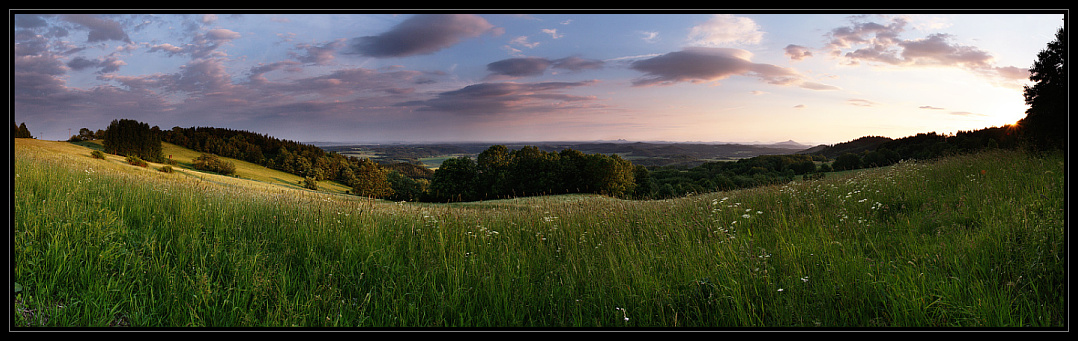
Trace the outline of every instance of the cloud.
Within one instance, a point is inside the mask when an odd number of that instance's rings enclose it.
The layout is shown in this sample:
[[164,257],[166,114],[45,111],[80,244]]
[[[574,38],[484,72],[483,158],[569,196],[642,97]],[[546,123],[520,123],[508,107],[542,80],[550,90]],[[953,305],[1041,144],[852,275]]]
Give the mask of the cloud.
[[692,45],[705,46],[719,46],[729,44],[758,44],[762,39],[764,33],[759,30],[760,28],[752,19],[743,17],[738,17],[728,14],[715,14],[707,22],[693,27],[690,32],[689,37]]
[[61,16],[63,20],[80,25],[89,30],[87,38],[87,42],[96,42],[114,40],[128,43],[132,42],[129,37],[118,22],[113,21],[101,18],[95,15],[83,14],[66,14]]
[[828,46],[833,56],[843,57],[851,64],[858,64],[862,62],[879,63],[892,66],[923,67],[927,66],[960,68],[990,79],[998,85],[1017,87],[1029,76],[1028,69],[1008,66],[1004,67],[996,66],[991,54],[976,47],[957,44],[952,41],[953,36],[941,33],[932,34],[920,39],[902,39],[898,37],[903,31],[908,22],[903,17],[894,17],[887,25],[871,22],[855,23],[851,26],[836,28],[829,32],[830,41]]
[[629,67],[646,75],[633,81],[633,86],[669,85],[682,82],[697,83],[713,82],[737,75],[755,77],[767,83],[775,85],[797,85],[808,89],[823,90],[830,90],[835,88],[824,84],[805,82],[804,76],[795,70],[770,64],[754,63],[750,60],[752,54],[745,50],[730,48],[688,47],[682,50],[632,62]]
[[901,57],[905,63],[919,65],[932,65],[955,66],[977,69],[987,67],[993,59],[987,52],[970,46],[963,46],[949,43],[950,35],[944,34],[933,34],[926,38],[899,42],[898,46],[902,47]]
[[572,71],[579,71],[603,68],[604,62],[602,61],[582,58],[573,56],[565,58],[551,60],[546,58],[533,57],[511,58],[489,63],[486,68],[492,73],[487,78],[488,80],[503,79],[512,79],[524,77],[537,76],[544,74],[547,69],[551,68],[562,69]]
[[596,97],[590,96],[579,96],[563,94],[561,91],[593,84],[598,81],[583,81],[579,82],[557,82],[523,83],[504,82],[500,83],[483,83],[470,85],[460,89],[439,93],[435,98],[427,100],[405,102],[400,106],[418,106],[421,111],[439,111],[470,115],[487,114],[502,114],[526,112],[532,109],[540,108],[544,110],[568,102],[594,101]]
[[160,51],[165,52],[170,55],[177,55],[183,53],[184,49],[181,47],[166,43],[162,44],[152,45],[149,50],[151,52],[156,52]]
[[317,65],[329,65],[335,59],[334,52],[345,45],[345,40],[337,40],[319,45],[305,44],[297,44],[296,48],[304,52],[302,54],[293,52],[289,54],[299,61],[305,63]]
[[676,52],[672,52],[651,58],[635,61],[630,64],[631,69],[645,73],[645,77],[633,81],[633,86],[667,85],[682,82],[702,83],[724,79],[734,75],[744,74],[749,72],[753,63],[749,59],[752,54],[744,50],[728,48],[712,48],[690,47]]
[[952,115],[969,117],[967,116],[985,117],[989,115],[987,115],[978,113],[966,112],[956,111],[955,112],[951,112],[948,114]]
[[872,22],[856,22],[851,26],[846,26],[833,29],[827,35],[830,39],[828,46],[832,51],[832,53],[838,55],[842,49],[851,47],[857,45],[868,45],[876,47],[882,47],[894,45],[897,41],[897,36],[903,31],[907,22],[904,18],[898,17],[894,17],[891,23],[884,25]]
[[237,32],[226,29],[212,29],[203,33],[195,34],[191,39],[191,43],[178,46],[167,43],[149,45],[149,52],[163,52],[169,56],[188,55],[194,58],[200,58],[221,57],[227,54],[216,50],[222,45],[241,37],[241,35]]
[[89,68],[99,68],[98,73],[109,73],[118,71],[121,66],[127,65],[125,62],[113,56],[104,57],[102,60],[91,60],[81,56],[77,56],[68,62],[66,66],[73,70],[77,71]]
[[559,59],[553,61],[553,68],[562,69],[573,71],[579,71],[595,69],[600,69],[604,67],[605,62],[600,60],[588,59],[573,56],[565,58]]
[[647,43],[654,43],[658,38],[659,33],[654,31],[640,31],[639,34],[643,36],[643,40]]
[[813,82],[806,82],[801,82],[800,87],[807,89],[814,90],[839,90],[839,87],[830,85]]
[[381,35],[360,37],[352,40],[349,53],[357,53],[365,56],[378,58],[401,57],[416,55],[430,54],[458,43],[463,39],[475,37],[493,30],[494,26],[478,15],[460,14],[425,14],[412,16]]
[[488,71],[492,72],[493,76],[505,76],[515,78],[521,77],[542,75],[545,71],[552,63],[549,59],[534,57],[526,57],[524,58],[512,58],[498,61],[487,64]]
[[871,107],[877,105],[878,103],[863,99],[851,99],[847,100],[848,104],[856,106],[869,107]]
[[922,106],[918,107],[921,109],[936,110],[943,110],[944,108],[937,107],[925,105],[926,106]]
[[791,44],[785,47],[784,49],[786,56],[793,60],[799,61],[812,56],[812,52],[807,48],[803,46]]
[[552,39],[558,39],[564,37],[564,34],[559,34],[556,29],[543,29],[540,31],[546,34],[550,34]]

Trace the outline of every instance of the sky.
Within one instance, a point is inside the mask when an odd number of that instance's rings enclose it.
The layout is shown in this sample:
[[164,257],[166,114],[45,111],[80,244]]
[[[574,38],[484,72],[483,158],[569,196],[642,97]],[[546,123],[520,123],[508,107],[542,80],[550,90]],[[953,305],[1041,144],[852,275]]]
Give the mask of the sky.
[[275,11],[185,12],[15,11],[11,11],[10,111],[16,124],[25,123],[36,139],[65,140],[81,128],[104,129],[114,119],[134,119],[161,128],[216,127],[248,131],[299,142],[383,143],[394,142],[509,142],[601,140],[766,143],[792,140],[807,145],[842,143],[864,136],[904,137],[926,132],[948,133],[1011,124],[1025,116],[1022,86],[1030,83],[1028,69],[1064,23],[1064,12],[836,12],[491,12]]

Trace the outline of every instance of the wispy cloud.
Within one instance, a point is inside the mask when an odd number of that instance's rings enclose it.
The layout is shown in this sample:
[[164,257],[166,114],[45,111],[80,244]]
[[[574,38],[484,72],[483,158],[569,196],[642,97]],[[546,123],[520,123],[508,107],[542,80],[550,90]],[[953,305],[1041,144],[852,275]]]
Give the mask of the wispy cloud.
[[848,104],[856,106],[867,107],[877,106],[879,104],[877,103],[869,100],[863,99],[850,99],[845,102]]

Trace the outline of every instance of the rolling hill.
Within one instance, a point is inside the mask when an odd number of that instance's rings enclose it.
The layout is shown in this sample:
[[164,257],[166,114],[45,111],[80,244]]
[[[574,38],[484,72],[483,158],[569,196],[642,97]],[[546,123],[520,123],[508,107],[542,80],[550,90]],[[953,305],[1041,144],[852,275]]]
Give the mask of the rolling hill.
[[[177,161],[173,168],[180,172],[189,176],[222,181],[222,178],[231,178],[249,180],[260,183],[297,189],[304,189],[301,183],[303,178],[293,174],[271,169],[255,164],[241,160],[222,157],[222,159],[233,163],[236,167],[236,175],[232,177],[196,170],[193,166],[193,160],[201,155],[202,153],[162,141],[162,151],[166,158]],[[15,145],[25,144],[64,153],[89,156],[91,150],[104,150],[100,140],[83,141],[74,143],[54,141],[45,141],[33,139],[17,139],[18,143]],[[352,189],[347,186],[334,181],[318,181],[318,191],[344,194]],[[120,156],[106,154],[107,159],[114,162],[125,163],[124,158]],[[149,168],[156,170],[166,164],[156,163],[149,162]]]

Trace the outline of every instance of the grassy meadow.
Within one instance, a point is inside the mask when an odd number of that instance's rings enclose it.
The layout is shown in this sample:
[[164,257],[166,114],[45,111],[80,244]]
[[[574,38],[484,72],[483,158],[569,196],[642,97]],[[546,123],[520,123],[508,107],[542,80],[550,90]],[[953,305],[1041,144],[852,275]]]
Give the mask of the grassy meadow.
[[1067,309],[1064,162],[1063,154],[1034,155],[1023,151],[997,150],[833,175],[824,179],[666,200],[634,201],[591,195],[569,195],[449,204],[374,202],[352,196],[304,190],[294,186],[200,173],[182,167],[172,174],[126,164],[120,157],[90,158],[91,148],[70,143],[19,139],[14,141],[11,274],[14,282],[13,319],[14,327],[312,327],[619,328],[905,328],[1064,328]]

